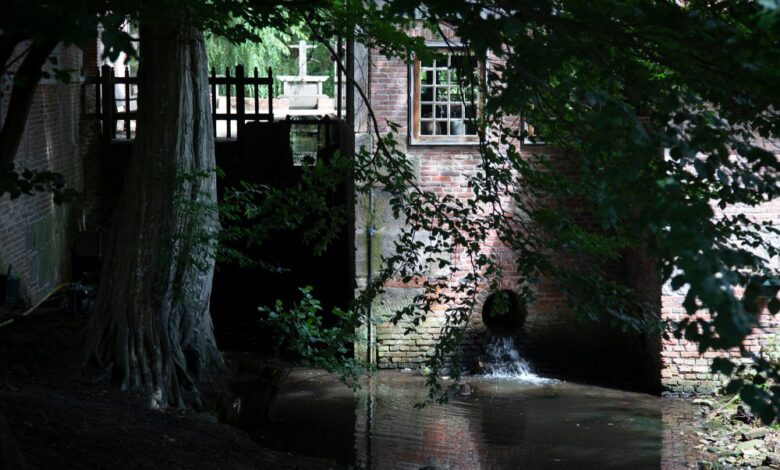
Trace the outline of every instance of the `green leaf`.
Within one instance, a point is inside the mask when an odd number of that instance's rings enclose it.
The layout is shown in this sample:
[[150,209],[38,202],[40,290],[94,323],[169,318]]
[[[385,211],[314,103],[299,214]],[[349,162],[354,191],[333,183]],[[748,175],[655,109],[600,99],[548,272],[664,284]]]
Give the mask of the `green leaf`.
[[776,315],[779,311],[780,313],[780,300],[776,297],[768,301],[767,308],[771,314]]
[[721,373],[729,377],[735,369],[735,364],[730,360],[726,358],[722,358],[718,357],[713,359],[711,367],[712,372]]

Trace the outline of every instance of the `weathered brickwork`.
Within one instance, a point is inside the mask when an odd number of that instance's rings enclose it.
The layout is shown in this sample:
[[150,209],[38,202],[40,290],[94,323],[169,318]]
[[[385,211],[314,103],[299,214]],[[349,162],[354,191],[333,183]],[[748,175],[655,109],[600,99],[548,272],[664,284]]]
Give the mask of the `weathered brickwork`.
[[[663,340],[661,355],[663,367],[661,371],[662,384],[665,389],[676,392],[712,393],[724,383],[724,378],[710,374],[710,364],[714,357],[727,357],[738,361],[742,359],[737,349],[724,353],[706,352],[703,356],[699,354],[696,345],[683,339],[672,338]],[[757,330],[745,340],[744,345],[748,351],[759,354],[763,353],[769,348],[777,348],[780,343],[780,318],[773,316],[763,307],[760,317],[761,328]],[[734,207],[726,210],[726,215],[740,213],[758,222],[769,221],[780,223],[780,199],[755,207]],[[675,292],[668,286],[664,286],[662,297],[662,318],[672,322],[677,322],[685,318],[685,310],[683,306],[684,292]],[[776,246],[780,246],[780,239],[775,238],[773,241]],[[780,264],[780,259],[774,261]]]
[[[404,334],[409,324],[404,322],[395,325],[389,321],[395,312],[409,303],[421,290],[416,286],[408,286],[399,282],[388,287],[387,294],[373,305],[374,331],[376,343],[376,359],[380,367],[416,367],[423,361],[437,337],[443,322],[443,306],[411,335]],[[467,197],[466,180],[469,174],[475,171],[479,160],[472,146],[407,146],[406,152],[416,171],[420,187],[441,194],[452,194]],[[377,189],[372,192],[373,211],[369,214],[368,203],[364,198],[358,206],[356,220],[357,266],[358,286],[365,285],[368,251],[374,273],[381,269],[381,258],[392,254],[395,240],[403,228],[402,222],[393,218],[387,194]],[[398,134],[402,138],[407,135],[408,123],[408,113],[409,68],[402,61],[385,58],[371,51],[369,81],[371,106],[379,121],[381,131],[388,131],[387,121],[401,125]],[[373,225],[373,235],[369,244],[366,227]],[[479,340],[473,337],[470,342],[474,344]]]
[[[682,340],[663,340],[657,335],[623,334],[604,325],[578,321],[568,309],[563,293],[552,281],[543,278],[536,288],[537,302],[530,306],[521,341],[522,352],[543,370],[548,363],[570,377],[587,368],[582,378],[608,381],[620,385],[656,391],[663,389],[706,393],[714,391],[721,381],[709,372],[714,352],[699,356],[695,345]],[[370,69],[366,84],[374,113],[378,117],[381,131],[389,131],[386,122],[391,121],[399,125],[398,136],[417,173],[417,182],[422,189],[463,198],[471,196],[466,183],[480,161],[474,147],[446,145],[410,145],[406,139],[408,134],[411,78],[409,66],[398,60],[385,58],[374,51],[369,51]],[[419,286],[390,283],[387,295],[373,306],[373,339],[376,343],[375,360],[380,367],[417,367],[425,359],[441,328],[445,307],[435,312],[412,334],[404,334],[408,324],[391,322],[392,315],[420,292]],[[376,188],[373,192],[373,211],[369,214],[367,200],[358,203],[356,221],[357,287],[365,286],[369,253],[374,273],[380,268],[381,257],[393,253],[393,242],[402,229],[402,223],[392,217],[386,194]],[[670,292],[662,286],[653,260],[641,249],[626,253],[614,273],[635,289],[639,301],[666,320],[679,321],[683,314],[681,294]],[[482,353],[487,336],[478,305],[462,346],[467,358]],[[496,239],[489,239],[483,246],[486,251],[497,255],[508,274],[501,287],[516,290],[513,254]],[[765,329],[749,337],[747,344],[749,350],[758,352],[772,339],[777,321],[764,315]],[[756,219],[780,221],[780,201],[747,212]],[[587,226],[591,221],[578,201],[568,201],[576,222]],[[463,269],[451,281],[457,284],[469,268],[456,252],[450,261]],[[521,148],[521,152],[544,152],[553,159],[558,155],[554,149],[539,146]],[[374,231],[369,244],[368,236],[369,215]],[[556,260],[564,263],[577,261],[561,256]],[[479,296],[483,302],[490,292],[483,291]],[[423,30],[411,34],[426,35]]]
[[[381,131],[389,131],[388,120],[399,125],[398,137],[417,174],[417,183],[421,189],[465,199],[473,196],[466,183],[481,161],[476,147],[465,145],[412,145],[408,143],[410,70],[408,66],[399,60],[385,58],[374,51],[370,53],[369,95],[374,113],[378,118]],[[614,370],[625,366],[626,354],[612,354],[617,346],[618,350],[635,349],[635,338],[625,339],[602,325],[592,325],[579,322],[567,308],[563,292],[551,281],[543,278],[536,288],[537,302],[530,307],[523,331],[522,348],[542,368],[546,362],[553,363],[567,362],[572,372],[583,366],[600,368],[599,374],[606,377],[614,375]],[[386,295],[373,306],[373,338],[375,342],[375,360],[379,366],[388,368],[417,367],[426,357],[437,338],[444,320],[445,306],[439,306],[414,333],[405,334],[408,323],[393,324],[390,320],[395,312],[408,304],[420,290],[419,286],[390,282]],[[366,283],[369,252],[374,273],[379,269],[382,257],[392,255],[394,248],[393,242],[403,228],[402,222],[392,217],[387,195],[376,188],[372,194],[373,211],[369,214],[369,204],[365,199],[359,202],[356,215],[357,283],[360,288]],[[484,250],[498,258],[507,275],[502,282],[501,289],[517,290],[514,254],[495,237],[487,240],[483,245]],[[481,305],[477,305],[462,346],[467,362],[482,353],[487,336],[481,317]],[[461,270],[450,279],[453,285],[462,281],[469,269],[468,261],[455,252],[450,261]],[[578,223],[589,224],[590,220],[577,201],[571,201],[572,211],[578,211],[575,218]],[[544,153],[554,159],[558,154],[555,149],[542,146],[521,148],[525,152]],[[370,244],[367,239],[369,220],[374,229]],[[481,304],[490,293],[486,289],[479,293]],[[568,262],[562,255],[558,261]],[[644,355],[648,348],[641,348]],[[654,376],[657,383],[657,369]]]
[[[76,203],[57,207],[49,194],[36,194],[31,196],[23,196],[13,201],[7,196],[0,199],[0,270],[5,271],[11,264],[13,273],[20,276],[23,298],[29,303],[38,300],[59,283],[69,278],[70,272],[69,254],[74,232],[77,228],[80,215]],[[66,84],[44,78],[36,92],[16,159],[16,164],[22,168],[53,171],[63,175],[68,186],[79,190],[83,188],[83,175],[79,153],[80,82]],[[63,70],[73,70],[78,78],[82,62],[82,51],[74,47],[60,47],[54,51],[58,59],[58,67]],[[6,113],[11,90],[9,76],[2,80],[3,92],[3,108],[0,112]]]

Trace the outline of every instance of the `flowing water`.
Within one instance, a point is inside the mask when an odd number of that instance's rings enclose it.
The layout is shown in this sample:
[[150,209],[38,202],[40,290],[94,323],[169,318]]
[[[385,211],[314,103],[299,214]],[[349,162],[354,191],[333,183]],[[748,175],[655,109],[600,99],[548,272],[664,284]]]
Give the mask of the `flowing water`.
[[274,409],[276,424],[274,438],[278,447],[289,452],[332,459],[344,465],[374,469],[572,469],[632,469],[685,468],[685,462],[695,462],[695,456],[688,455],[697,441],[691,427],[695,420],[693,410],[687,403],[641,394],[561,382],[527,381],[530,371],[521,368],[513,379],[494,378],[509,373],[493,371],[493,377],[467,377],[472,394],[454,397],[445,405],[432,405],[421,410],[414,407],[426,394],[424,379],[416,372],[382,371],[364,382],[360,390],[354,393],[332,376],[313,370],[296,370],[288,379]]
[[492,336],[489,343],[486,348],[487,356],[487,360],[484,366],[484,377],[498,379],[514,380],[527,383],[538,384],[550,383],[553,381],[534,374],[530,365],[526,360],[521,357],[515,343],[515,338],[512,336]]

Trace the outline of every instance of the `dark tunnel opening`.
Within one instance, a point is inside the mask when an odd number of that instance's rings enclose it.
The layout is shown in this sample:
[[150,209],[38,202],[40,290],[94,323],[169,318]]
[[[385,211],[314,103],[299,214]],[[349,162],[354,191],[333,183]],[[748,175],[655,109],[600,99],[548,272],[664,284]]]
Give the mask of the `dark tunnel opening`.
[[482,320],[487,329],[493,334],[516,334],[522,329],[527,315],[527,310],[525,304],[522,300],[519,295],[512,291],[504,289],[496,292],[488,296],[483,305],[482,312]]

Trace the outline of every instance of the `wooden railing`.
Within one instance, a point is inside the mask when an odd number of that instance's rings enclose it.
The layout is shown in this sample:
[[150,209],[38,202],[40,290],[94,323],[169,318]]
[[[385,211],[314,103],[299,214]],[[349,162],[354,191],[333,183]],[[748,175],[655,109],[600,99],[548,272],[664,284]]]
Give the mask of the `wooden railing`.
[[[218,76],[215,69],[211,70],[209,81],[214,136],[232,138],[237,136],[246,121],[262,120],[273,121],[273,77],[271,68],[267,68],[267,76],[258,76],[258,69],[254,68],[252,76],[246,76],[243,66],[237,64],[232,75],[230,69],[226,68],[224,76]],[[105,65],[98,69],[96,76],[85,79],[85,98],[89,93],[89,88],[94,86],[94,103],[87,104],[90,100],[84,99],[84,116],[100,119],[103,137],[105,142],[109,143],[114,140],[130,140],[134,138],[138,104],[138,80],[136,76],[131,76],[129,68],[125,67],[123,76],[117,76],[114,67]],[[267,88],[267,98],[260,98],[261,87]],[[224,96],[219,95],[220,88],[225,90]],[[220,105],[224,97],[224,110]],[[261,108],[261,100],[265,107]]]
[[[232,124],[234,120],[237,125],[236,131],[240,132],[242,126],[248,120],[258,120],[273,121],[273,76],[271,67],[267,69],[267,76],[263,77],[258,76],[258,69],[254,67],[253,76],[247,77],[243,65],[236,65],[234,76],[231,76],[229,68],[225,68],[225,76],[216,76],[216,70],[212,69],[209,80],[212,108],[213,124],[216,137],[218,128],[218,121],[226,121],[226,138],[232,138]],[[226,100],[225,113],[218,113],[218,85],[223,85],[226,91],[225,96]],[[267,86],[267,112],[260,113],[260,86]],[[252,112],[247,112],[247,87],[251,88],[254,102]],[[232,97],[235,97],[236,112],[232,113]]]

